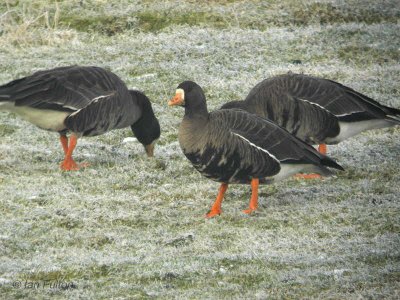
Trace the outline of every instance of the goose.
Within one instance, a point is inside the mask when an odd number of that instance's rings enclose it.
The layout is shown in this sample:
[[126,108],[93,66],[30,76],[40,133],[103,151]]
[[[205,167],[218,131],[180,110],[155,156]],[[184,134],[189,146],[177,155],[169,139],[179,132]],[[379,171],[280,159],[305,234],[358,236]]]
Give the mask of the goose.
[[280,180],[297,173],[310,171],[327,176],[333,174],[327,167],[343,170],[343,168],[332,159],[316,151],[312,146],[297,138],[286,130],[269,120],[249,113],[240,109],[227,109],[208,112],[205,95],[201,87],[193,81],[185,81],[178,86],[174,97],[168,102],[169,106],[182,106],[186,110],[179,128],[178,137],[180,146],[184,154],[197,170],[204,176],[221,184],[217,197],[206,217],[210,218],[221,214],[222,199],[230,183],[251,184],[252,192],[248,209],[243,212],[249,214],[256,210],[258,205],[258,185]]
[[[154,114],[150,101],[143,92],[135,90],[128,90],[124,82],[115,74],[102,68],[94,66],[65,66],[36,72],[29,76],[14,80],[0,87],[0,110],[11,112],[16,114],[40,128],[49,131],[58,132],[65,157],[60,166],[64,171],[78,170],[88,164],[77,164],[72,157],[78,139],[83,136],[97,136],[114,129],[118,129],[130,126],[138,141],[143,144],[148,156],[153,156],[155,143],[160,135],[160,125]],[[67,136],[70,132],[69,141]]]
[[221,109],[239,108],[269,119],[273,121],[301,139],[311,144],[319,144],[319,152],[327,154],[327,144],[336,144],[344,140],[367,130],[394,126],[400,124],[400,110],[382,105],[373,99],[337,82],[322,78],[301,74],[289,73],[262,80],[249,93],[244,101],[234,101],[223,104]]

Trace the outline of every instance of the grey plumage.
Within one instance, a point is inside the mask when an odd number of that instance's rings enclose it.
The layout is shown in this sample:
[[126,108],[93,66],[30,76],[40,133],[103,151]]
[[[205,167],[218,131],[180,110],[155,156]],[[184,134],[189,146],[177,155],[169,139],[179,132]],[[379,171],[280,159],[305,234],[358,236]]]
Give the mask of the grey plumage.
[[[270,119],[308,143],[335,143],[365,130],[392,126],[400,123],[400,110],[384,106],[376,101],[341,84],[330,80],[306,75],[289,73],[263,80],[252,89],[244,101],[237,101],[224,104],[221,108],[225,109],[234,107],[243,109],[247,111]],[[350,124],[355,124],[352,129]]]
[[[36,72],[29,76],[12,81],[0,87],[0,109],[14,112],[42,129],[59,132],[63,137],[70,131],[77,139],[81,136],[96,136],[111,130],[130,126],[140,142],[145,146],[147,153],[152,155],[152,150],[155,141],[160,135],[160,129],[158,121],[153,112],[150,101],[141,91],[129,91],[124,82],[115,74],[102,68],[93,66],[69,66]],[[63,144],[64,150],[68,148]]]
[[43,110],[70,112],[69,116],[64,120],[65,129],[87,136],[99,135],[113,129],[126,127],[131,125],[137,121],[141,115],[141,108],[133,101],[125,84],[120,78],[110,71],[97,67],[70,66],[37,72],[24,78],[15,80],[0,87],[0,101],[12,101],[16,107],[26,107]]
[[205,97],[201,89],[197,84],[190,82],[179,85],[185,89],[185,115],[179,129],[179,142],[184,153],[198,171],[208,177],[220,182],[231,183],[248,183],[253,178],[258,178],[264,181],[277,175],[281,170],[281,164],[293,165],[295,170],[284,175],[288,176],[298,172],[301,165],[304,171],[312,170],[324,175],[332,174],[326,167],[342,169],[339,165],[329,158],[319,153],[312,147],[294,136],[284,129],[272,122],[239,109],[220,110],[209,113],[206,108]]
[[285,178],[299,172],[314,172],[324,175],[332,174],[328,167],[344,170],[343,168],[330,158],[318,152],[311,146],[291,134],[285,129],[266,119],[240,109],[228,109],[208,112],[204,93],[200,86],[190,81],[185,81],[179,85],[174,98],[169,101],[169,105],[179,105],[185,107],[185,114],[179,129],[179,142],[183,152],[197,170],[206,177],[221,183],[219,194],[206,217],[210,218],[220,214],[223,197],[230,183],[251,183],[252,193],[248,209],[243,212],[248,214],[256,210],[258,205],[258,185]]

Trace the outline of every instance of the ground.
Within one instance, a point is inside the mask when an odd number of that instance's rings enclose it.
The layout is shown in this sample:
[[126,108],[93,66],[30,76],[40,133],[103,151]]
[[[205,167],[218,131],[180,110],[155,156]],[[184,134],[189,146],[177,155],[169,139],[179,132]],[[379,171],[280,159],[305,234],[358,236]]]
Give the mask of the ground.
[[150,98],[163,130],[153,159],[148,159],[140,143],[125,138],[133,136],[129,129],[113,131],[98,137],[81,139],[75,152],[75,160],[90,162],[90,168],[76,172],[62,172],[58,166],[63,157],[57,134],[41,130],[11,114],[0,111],[0,290],[4,299],[22,298],[37,299],[144,299],[148,298],[185,299],[297,299],[301,298],[358,299],[398,299],[400,295],[400,201],[400,127],[365,132],[327,150],[346,170],[326,179],[306,181],[291,179],[260,188],[260,208],[254,215],[247,216],[242,213],[250,197],[250,186],[234,185],[229,187],[220,217],[208,220],[204,216],[217,194],[218,184],[200,176],[181,153],[176,134],[184,110],[166,106],[179,83],[187,79],[196,81],[204,88],[210,111],[228,101],[242,99],[255,84],[265,78],[290,71],[316,75],[338,81],[389,106],[400,108],[400,9],[396,0],[253,1],[51,1],[5,0],[0,5],[0,85],[42,69],[74,64],[104,66],[119,75],[128,85],[144,91]]

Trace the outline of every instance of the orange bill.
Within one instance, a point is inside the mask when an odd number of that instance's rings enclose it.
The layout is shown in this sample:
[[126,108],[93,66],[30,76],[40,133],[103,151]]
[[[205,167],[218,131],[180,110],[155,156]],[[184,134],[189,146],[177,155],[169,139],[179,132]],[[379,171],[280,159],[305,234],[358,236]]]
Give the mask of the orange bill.
[[153,157],[154,155],[155,142],[152,143],[144,146],[145,148],[146,153],[148,157]]
[[183,105],[184,103],[184,99],[183,94],[177,91],[175,95],[168,103],[169,106],[179,105]]

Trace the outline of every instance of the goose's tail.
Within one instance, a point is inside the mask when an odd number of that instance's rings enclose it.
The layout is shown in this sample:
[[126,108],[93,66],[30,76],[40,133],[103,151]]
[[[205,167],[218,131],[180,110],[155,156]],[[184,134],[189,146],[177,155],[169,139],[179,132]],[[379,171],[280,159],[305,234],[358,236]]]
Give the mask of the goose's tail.
[[389,107],[385,107],[385,112],[387,113],[386,118],[387,120],[396,124],[396,125],[400,125],[400,109],[393,108]]

